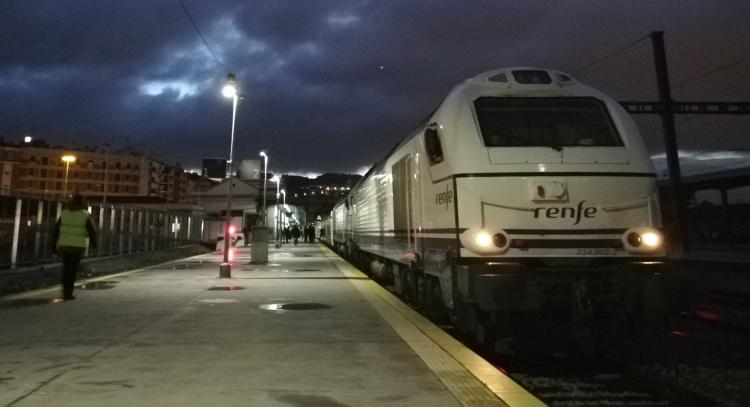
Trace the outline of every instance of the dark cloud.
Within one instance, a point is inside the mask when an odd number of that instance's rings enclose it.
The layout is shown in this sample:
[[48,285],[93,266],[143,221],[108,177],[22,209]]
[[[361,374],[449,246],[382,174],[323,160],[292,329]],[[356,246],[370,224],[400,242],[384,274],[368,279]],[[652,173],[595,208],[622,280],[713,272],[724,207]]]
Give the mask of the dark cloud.
[[[746,1],[606,1],[536,1],[532,2],[464,1],[205,1],[184,0],[208,41],[225,64],[236,73],[245,95],[238,112],[236,151],[239,157],[255,157],[260,147],[270,150],[272,168],[302,171],[349,171],[371,164],[422,119],[459,82],[482,71],[504,66],[529,65],[552,67],[571,72],[655,29],[665,30],[673,84],[750,55],[746,40],[750,35],[750,3]],[[177,0],[113,2],[32,0],[5,2],[0,15],[0,136],[14,140],[28,133],[55,143],[134,145],[166,161],[197,165],[201,158],[227,155],[232,105],[218,94],[226,72],[210,55],[190,25]],[[653,66],[648,40],[616,57],[575,76],[619,99],[654,98]],[[703,118],[678,123],[682,145],[687,149],[746,148],[750,121],[743,117]],[[747,100],[750,95],[750,61],[674,90],[676,99]],[[662,148],[658,119],[638,118],[650,148],[656,153]]]

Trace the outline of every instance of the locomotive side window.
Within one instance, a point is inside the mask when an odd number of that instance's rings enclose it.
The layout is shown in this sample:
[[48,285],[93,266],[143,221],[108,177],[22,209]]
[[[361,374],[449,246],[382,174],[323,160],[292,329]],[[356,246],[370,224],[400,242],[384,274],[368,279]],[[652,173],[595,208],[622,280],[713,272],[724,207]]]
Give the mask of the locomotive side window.
[[440,163],[444,160],[443,152],[438,132],[438,124],[432,123],[425,128],[424,136],[425,148],[429,159],[430,165],[434,165]]
[[604,103],[594,98],[519,98],[481,97],[474,102],[477,117],[484,142],[487,147],[546,146],[556,148],[569,146],[592,146],[607,147],[623,145]]

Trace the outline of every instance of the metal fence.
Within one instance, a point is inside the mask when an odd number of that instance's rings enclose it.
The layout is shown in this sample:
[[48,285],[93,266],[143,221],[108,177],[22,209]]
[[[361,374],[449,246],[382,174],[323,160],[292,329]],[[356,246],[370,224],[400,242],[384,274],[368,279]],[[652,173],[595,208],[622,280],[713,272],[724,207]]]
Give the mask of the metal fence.
[[[91,204],[88,208],[99,233],[97,248],[87,250],[86,257],[100,257],[150,251],[201,242],[204,215],[201,210],[187,208],[177,209],[162,209],[137,205],[109,205]],[[54,261],[52,242],[55,225],[64,206],[62,201],[30,198],[15,196],[0,196],[0,268],[11,268]]]

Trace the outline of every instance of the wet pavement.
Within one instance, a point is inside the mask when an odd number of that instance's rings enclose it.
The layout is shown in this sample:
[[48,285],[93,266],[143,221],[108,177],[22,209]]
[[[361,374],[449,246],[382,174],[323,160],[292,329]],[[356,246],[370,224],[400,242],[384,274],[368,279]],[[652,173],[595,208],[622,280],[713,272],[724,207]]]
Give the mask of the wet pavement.
[[[345,272],[340,266],[343,262],[321,246],[311,244],[270,249],[268,265],[249,265],[250,248],[236,248],[231,279],[219,279],[220,252],[199,256],[141,271],[91,282],[79,282],[75,301],[60,302],[58,292],[48,290],[0,300],[0,406],[79,405],[356,406],[402,405],[415,406],[459,406],[473,396],[474,405],[502,405],[489,390],[454,361],[435,362],[425,356],[424,348],[444,358],[440,346],[428,343],[421,332],[430,330],[429,324],[419,328],[408,327],[407,316],[395,322],[383,316],[398,309],[364,290],[369,281],[364,275]],[[460,396],[461,389],[471,389],[472,396]],[[461,380],[446,379],[440,369]],[[408,338],[419,338],[416,344]]]

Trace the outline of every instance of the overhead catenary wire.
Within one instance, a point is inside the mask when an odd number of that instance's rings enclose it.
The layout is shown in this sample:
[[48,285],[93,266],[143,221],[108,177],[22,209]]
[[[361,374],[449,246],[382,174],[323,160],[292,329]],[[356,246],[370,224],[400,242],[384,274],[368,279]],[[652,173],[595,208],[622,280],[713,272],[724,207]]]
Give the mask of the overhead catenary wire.
[[201,32],[194,20],[187,7],[182,0],[177,0],[180,4],[192,26],[202,41],[205,46],[216,61],[220,66],[222,66],[227,73],[230,73],[230,71],[221,59],[217,55],[207,41]]
[[741,64],[749,60],[750,60],[750,56],[745,58],[741,59],[728,64],[726,64],[708,71],[690,78],[680,81],[671,87],[679,87],[691,82],[701,79],[719,72],[724,70]]
[[619,49],[603,57],[599,58],[584,66],[571,73],[576,76],[579,73],[589,69],[596,65],[609,59],[633,47],[652,35],[651,34],[647,34]]
[[[690,121],[703,118],[710,115],[704,114],[697,114],[697,115],[689,117],[682,118],[675,121],[675,125],[679,125]],[[655,132],[663,129],[662,125],[657,126],[641,131],[643,135],[653,134]]]
[[[688,78],[680,81],[670,86],[671,89],[680,88],[689,83],[694,82],[714,74],[722,71],[742,64],[746,62],[750,61],[750,56],[748,56],[727,64],[725,64],[702,73]],[[656,94],[652,92],[638,97],[638,98],[642,98]]]

